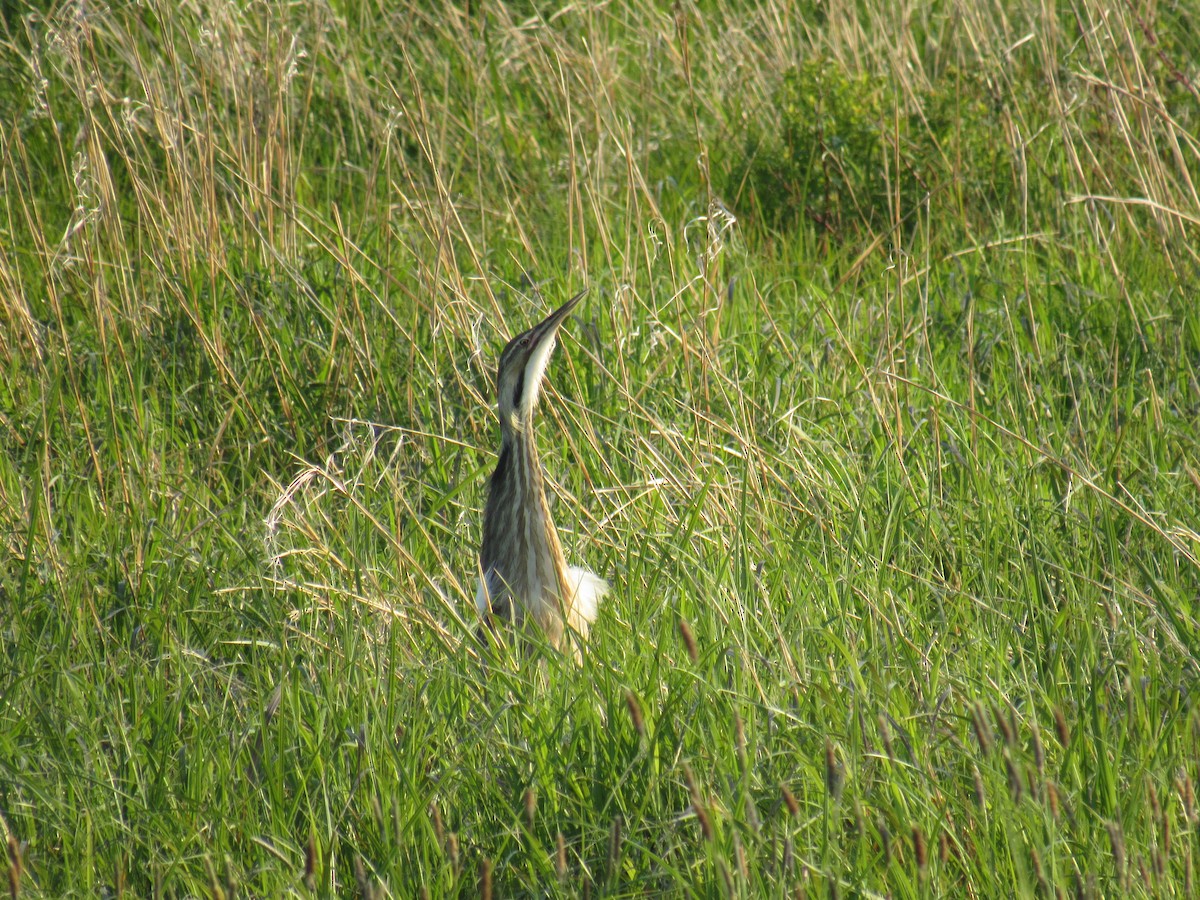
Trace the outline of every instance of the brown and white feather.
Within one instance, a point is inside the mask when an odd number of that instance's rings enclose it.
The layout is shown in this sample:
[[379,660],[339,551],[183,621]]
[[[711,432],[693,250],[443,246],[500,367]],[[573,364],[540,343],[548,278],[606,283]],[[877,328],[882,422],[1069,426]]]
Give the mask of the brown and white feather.
[[582,297],[580,293],[543,322],[511,340],[502,353],[497,372],[498,411],[501,427],[501,447],[497,465],[490,480],[479,560],[481,577],[476,600],[485,621],[508,620],[519,626],[531,619],[554,647],[566,650],[568,628],[585,640],[601,599],[607,591],[607,583],[584,568],[568,567],[546,497],[544,479],[533,432],[533,414],[559,326]]

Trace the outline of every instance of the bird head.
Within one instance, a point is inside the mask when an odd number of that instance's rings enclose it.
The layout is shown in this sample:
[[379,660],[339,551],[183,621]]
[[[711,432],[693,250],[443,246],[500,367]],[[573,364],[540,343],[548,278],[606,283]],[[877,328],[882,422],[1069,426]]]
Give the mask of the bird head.
[[540,323],[515,337],[504,348],[498,365],[496,382],[498,398],[499,415],[502,422],[518,427],[530,420],[538,398],[540,387],[551,353],[555,346],[557,333],[562,323],[586,293],[586,289],[574,296]]

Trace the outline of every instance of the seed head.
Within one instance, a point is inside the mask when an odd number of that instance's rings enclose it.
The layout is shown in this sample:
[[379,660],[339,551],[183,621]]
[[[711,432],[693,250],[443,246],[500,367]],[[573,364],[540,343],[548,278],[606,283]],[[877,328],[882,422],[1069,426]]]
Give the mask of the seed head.
[[22,849],[14,834],[10,832],[7,839],[8,861],[8,877],[11,900],[17,900],[20,893],[20,884],[22,872]]
[[685,763],[684,768],[685,781],[689,791],[692,807],[700,826],[703,838],[707,841],[711,841],[714,835],[712,824],[707,808],[702,800],[690,766]]
[[1040,855],[1036,848],[1030,848],[1030,854],[1032,867],[1038,884],[1040,893],[1044,896],[1048,896],[1048,886],[1044,872]]
[[555,863],[555,868],[558,879],[561,882],[565,879],[567,871],[567,866],[566,845],[564,836],[561,831],[557,833],[557,843]]
[[528,829],[532,832],[536,821],[537,799],[536,791],[532,785],[525,790],[523,799],[526,822]]
[[912,838],[914,854],[919,873],[922,878],[925,876],[928,863],[927,850],[924,835],[919,825],[913,823],[912,830]]
[[479,868],[479,877],[480,883],[479,896],[484,900],[492,900],[492,874],[493,866],[491,860],[485,857],[481,860]]
[[973,765],[973,773],[975,800],[978,807],[983,810],[986,800],[986,796],[982,777],[978,767]]
[[1055,820],[1059,819],[1060,814],[1058,789],[1054,781],[1046,781],[1046,794],[1051,813]]
[[1106,824],[1110,842],[1110,847],[1119,884],[1124,884],[1125,874],[1125,847],[1122,829],[1117,822],[1113,821]]
[[1006,748],[1004,754],[1005,763],[1008,776],[1010,791],[1014,801],[1019,803],[1023,797],[1024,791],[1024,786],[1019,765]]
[[1044,778],[1045,772],[1045,759],[1043,746],[1040,737],[1040,731],[1035,720],[1031,726],[1031,730],[1035,763],[1039,777]]
[[793,793],[785,783],[781,782],[780,787],[781,794],[790,815],[794,818],[798,817],[800,809],[797,801]]
[[1171,852],[1172,830],[1171,817],[1169,811],[1164,809],[1161,819],[1161,846],[1164,855],[1168,860]]
[[989,755],[992,745],[992,735],[985,718],[982,703],[976,702],[972,707],[972,724],[978,744],[983,755]]
[[430,818],[439,847],[445,847],[445,841],[444,826],[438,805],[436,802],[430,804]]
[[359,895],[365,898],[369,898],[373,897],[373,889],[368,879],[361,857],[355,856],[353,865],[356,884],[358,888]]
[[1070,735],[1068,726],[1064,715],[1061,708],[1055,706],[1053,712],[1057,737],[1060,745],[1065,750],[1069,747],[1070,741]]
[[694,664],[698,661],[698,651],[696,641],[692,631],[689,625],[685,619],[681,617],[678,624],[680,634],[691,662]]
[[879,714],[878,720],[880,735],[887,756],[890,762],[895,762],[895,756],[890,729],[887,720],[883,714]]
[[304,880],[307,889],[311,892],[315,890],[315,882],[317,858],[315,843],[315,836],[310,832],[306,846]]
[[636,696],[632,691],[627,689],[624,695],[627,708],[634,729],[639,738],[644,737],[645,733],[645,726],[642,712],[639,701]]
[[999,706],[993,705],[993,714],[1005,745],[1007,747],[1012,747],[1015,741],[1015,731],[1011,721],[1005,710],[1001,709]]
[[1196,824],[1197,820],[1194,791],[1192,780],[1185,770],[1181,770],[1180,775],[1177,781],[1182,802],[1185,818],[1189,823]]
[[840,800],[844,784],[844,769],[839,761],[834,744],[828,738],[825,743],[825,779],[827,791],[832,798],[836,801]]
[[622,820],[619,815],[613,818],[610,834],[608,869],[611,877],[615,879],[620,861],[622,848]]

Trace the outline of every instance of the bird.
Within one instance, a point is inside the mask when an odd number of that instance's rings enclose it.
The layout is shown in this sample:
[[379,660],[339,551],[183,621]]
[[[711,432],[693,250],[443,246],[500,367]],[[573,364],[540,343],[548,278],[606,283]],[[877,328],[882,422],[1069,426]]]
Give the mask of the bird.
[[500,355],[496,373],[497,411],[500,424],[500,448],[496,467],[490,479],[483,523],[476,602],[482,622],[480,637],[486,641],[488,631],[495,633],[500,621],[522,628],[534,623],[554,649],[570,653],[581,662],[580,644],[586,640],[609,585],[584,567],[568,566],[548,504],[534,431],[534,413],[547,367],[560,327],[588,291],[582,290],[538,324],[511,339]]

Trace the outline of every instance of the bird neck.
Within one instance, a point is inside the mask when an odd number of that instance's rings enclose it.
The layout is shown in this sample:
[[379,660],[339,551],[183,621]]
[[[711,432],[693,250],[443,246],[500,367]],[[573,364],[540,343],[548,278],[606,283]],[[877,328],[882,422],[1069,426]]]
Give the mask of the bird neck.
[[501,422],[502,437],[500,455],[490,483],[480,561],[484,572],[495,569],[512,590],[521,595],[550,587],[558,594],[566,584],[566,562],[547,502],[539,456],[533,437],[532,421]]

